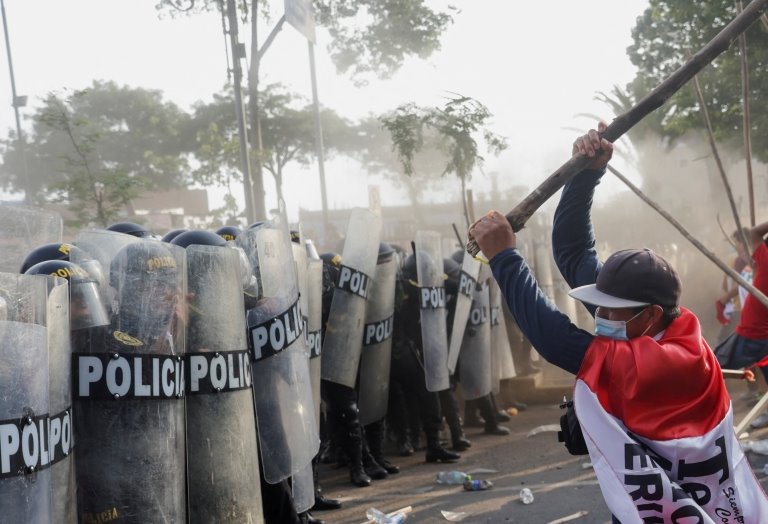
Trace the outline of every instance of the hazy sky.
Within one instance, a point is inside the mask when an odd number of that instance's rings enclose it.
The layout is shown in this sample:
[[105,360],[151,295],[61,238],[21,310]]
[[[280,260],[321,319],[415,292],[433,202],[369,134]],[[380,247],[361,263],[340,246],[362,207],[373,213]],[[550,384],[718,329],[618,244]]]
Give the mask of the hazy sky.
[[[614,84],[624,85],[633,77],[634,69],[625,55],[635,21],[647,5],[647,0],[553,0],[549,2],[526,2],[519,0],[453,0],[460,11],[442,39],[442,49],[428,60],[409,60],[394,79],[373,82],[364,88],[355,87],[348,77],[338,76],[325,52],[326,34],[318,31],[317,66],[321,103],[350,118],[386,111],[406,101],[440,106],[447,91],[475,97],[487,106],[495,116],[491,128],[508,139],[511,147],[498,158],[487,158],[485,172],[498,172],[500,188],[521,184],[533,187],[567,159],[575,128],[585,129],[594,123],[578,113],[594,113],[610,120],[609,108],[592,99],[598,91],[609,91]],[[167,98],[186,108],[220,90],[226,81],[226,65],[220,15],[215,14],[159,18],[152,0],[5,0],[18,94],[29,96],[31,106],[47,93],[64,87],[81,89],[97,79],[162,90]],[[295,91],[311,97],[306,43],[298,32],[286,24],[262,62],[262,82],[285,82]],[[368,179],[354,162],[331,162],[326,166],[330,207],[367,206],[367,184],[382,184],[383,205],[393,203],[403,193],[377,178]],[[300,207],[316,209],[321,206],[315,168],[308,171],[294,169],[287,174],[286,196],[292,217]],[[0,89],[0,130],[14,126],[9,78],[3,52]],[[478,192],[487,191],[491,183],[478,172],[470,185]],[[270,177],[267,173],[268,207],[275,206]],[[275,20],[282,10],[282,1],[272,1]],[[458,182],[446,178],[446,189],[457,192]],[[449,3],[436,0],[430,3],[439,8]],[[221,190],[211,191],[214,203]],[[240,28],[246,40],[250,30]]]

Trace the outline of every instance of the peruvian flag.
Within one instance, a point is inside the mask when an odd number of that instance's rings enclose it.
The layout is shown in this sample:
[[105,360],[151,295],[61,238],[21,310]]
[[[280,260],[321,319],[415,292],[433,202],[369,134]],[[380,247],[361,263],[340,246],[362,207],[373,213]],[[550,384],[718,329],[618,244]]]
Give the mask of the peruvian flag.
[[646,336],[625,342],[597,336],[588,350],[578,375],[574,393],[574,404],[606,504],[621,523],[768,523],[768,501],[741,449],[734,431],[731,403],[716,359],[701,335],[698,320],[690,311],[683,309],[682,315],[671,323],[658,341]]

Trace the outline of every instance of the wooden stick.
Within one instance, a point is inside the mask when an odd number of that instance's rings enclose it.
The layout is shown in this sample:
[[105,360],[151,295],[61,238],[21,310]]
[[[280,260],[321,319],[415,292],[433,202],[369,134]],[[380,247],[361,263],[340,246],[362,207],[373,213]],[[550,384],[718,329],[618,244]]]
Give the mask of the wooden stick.
[[675,219],[647,196],[644,193],[612,166],[608,165],[607,168],[645,202],[665,218],[669,222],[688,240],[708,258],[727,274],[748,291],[765,306],[768,307],[768,298],[763,293],[748,282],[738,273],[721,260],[695,238]]
[[[650,113],[661,106],[696,74],[729,47],[734,39],[755,22],[768,7],[768,0],[754,0],[698,52],[650,93],[626,112],[614,119],[603,134],[608,141],[614,142]],[[565,184],[588,165],[590,158],[585,155],[574,155],[535,189],[506,216],[514,231],[519,231],[536,210]],[[470,234],[467,244],[467,250],[475,256],[480,250]]]
[[744,232],[736,206],[731,187],[729,182],[715,142],[714,134],[706,103],[704,99],[702,90],[698,81],[698,77],[694,75],[693,84],[701,109],[708,135],[709,143],[730,205],[734,221],[737,228],[737,235],[739,235],[747,251],[751,251],[751,243]]
[[738,438],[740,434],[744,431],[751,421],[759,415],[763,410],[768,403],[768,393],[765,393],[761,399],[757,403],[749,412],[739,423],[735,428],[735,432]]
[[[750,117],[749,77],[746,34],[742,33],[739,37],[739,44],[741,59],[742,96],[743,114],[743,130],[748,188],[749,207],[750,215],[750,225],[754,228],[756,224],[755,219],[754,186],[753,184],[752,155]],[[737,14],[740,14],[743,10],[742,0],[735,0]],[[750,244],[745,244],[749,250]]]

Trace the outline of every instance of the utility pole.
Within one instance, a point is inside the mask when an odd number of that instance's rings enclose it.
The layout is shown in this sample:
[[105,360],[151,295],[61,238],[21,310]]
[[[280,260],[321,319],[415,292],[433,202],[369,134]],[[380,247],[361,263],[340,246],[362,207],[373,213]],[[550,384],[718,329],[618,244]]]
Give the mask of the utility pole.
[[32,184],[29,176],[26,158],[25,141],[20,121],[19,108],[26,105],[27,96],[18,96],[16,90],[15,79],[12,61],[12,56],[5,9],[4,4],[4,0],[0,0],[0,9],[2,16],[3,27],[6,46],[12,93],[13,100],[12,105],[14,109],[17,132],[17,138],[18,150],[22,160],[24,184],[25,190],[25,203],[30,206],[32,198]]
[[248,146],[247,133],[241,87],[242,79],[242,71],[241,62],[245,55],[244,47],[238,40],[238,22],[235,4],[235,0],[227,0],[227,6],[228,32],[233,60],[232,72],[233,76],[235,104],[240,150],[240,159],[245,197],[246,216],[248,224],[255,222],[255,217],[259,216],[254,207],[254,203]]
[[320,182],[322,210],[323,224],[325,238],[327,239],[329,234],[329,223],[327,197],[324,164],[324,148],[317,83],[315,64],[314,43],[308,39],[309,58],[313,104],[315,119],[315,135],[316,151]]

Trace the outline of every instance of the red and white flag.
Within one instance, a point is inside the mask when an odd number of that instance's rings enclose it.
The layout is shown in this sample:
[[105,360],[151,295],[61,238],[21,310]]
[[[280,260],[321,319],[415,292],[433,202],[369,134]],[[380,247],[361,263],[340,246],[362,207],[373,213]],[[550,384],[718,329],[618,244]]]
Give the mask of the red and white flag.
[[731,403],[714,355],[701,336],[698,321],[692,313],[683,309],[683,314],[668,327],[659,342],[647,336],[624,342],[597,336],[587,353],[577,378],[574,394],[574,404],[600,486],[609,509],[623,523],[768,523],[768,499],[753,473],[734,432]]

